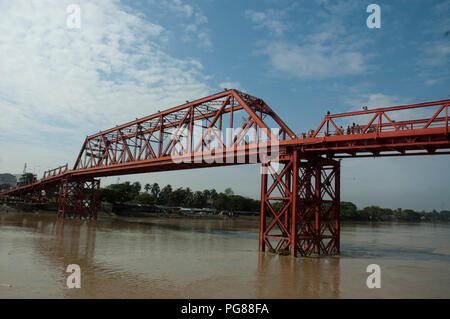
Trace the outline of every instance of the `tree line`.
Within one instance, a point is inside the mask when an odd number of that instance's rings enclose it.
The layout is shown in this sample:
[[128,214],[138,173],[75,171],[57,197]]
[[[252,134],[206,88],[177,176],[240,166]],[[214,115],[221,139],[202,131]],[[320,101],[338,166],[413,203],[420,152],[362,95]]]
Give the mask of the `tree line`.
[[138,181],[134,183],[127,182],[118,184],[112,184],[106,187],[100,189],[100,200],[108,202],[113,204],[134,203],[152,205],[159,205],[180,207],[193,208],[213,208],[218,210],[237,211],[258,211],[260,206],[260,201],[249,198],[239,195],[235,195],[231,188],[227,188],[224,192],[217,192],[215,189],[199,191],[192,191],[189,187],[173,189],[170,184],[161,188],[158,183],[148,184],[144,185],[144,191],[141,191],[141,185]]
[[396,209],[382,208],[378,206],[369,206],[359,210],[353,202],[341,202],[340,205],[341,210],[340,212],[341,220],[362,221],[401,221],[414,222],[427,221],[432,222],[439,221],[450,222],[450,210],[443,210],[439,212],[435,210],[430,212],[422,211],[418,212],[410,209],[406,209],[398,208]]
[[[128,182],[117,184],[112,184],[104,188],[100,188],[100,200],[115,204],[132,203],[141,204],[170,206],[192,208],[213,208],[218,210],[237,211],[245,211],[258,212],[260,209],[260,201],[239,195],[234,194],[231,188],[224,189],[224,192],[218,192],[214,189],[199,191],[192,191],[189,187],[185,188],[180,187],[174,190],[171,185],[167,185],[161,188],[158,183],[146,184],[143,189],[139,182],[132,183]],[[353,202],[340,202],[340,214],[341,220],[348,221],[406,221],[410,222],[429,221],[450,221],[450,211],[444,210],[439,212],[435,210],[428,212],[423,211],[419,212],[409,209],[396,209],[382,208],[378,206],[370,206],[359,210]],[[277,202],[272,205],[276,211],[280,211],[283,205],[282,202]]]

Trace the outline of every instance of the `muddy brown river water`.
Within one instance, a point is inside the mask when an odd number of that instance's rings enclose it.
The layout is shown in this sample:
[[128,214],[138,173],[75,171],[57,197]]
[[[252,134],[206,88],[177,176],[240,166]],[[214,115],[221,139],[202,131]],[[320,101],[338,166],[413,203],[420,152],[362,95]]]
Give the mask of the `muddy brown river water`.
[[[216,219],[201,219],[127,218],[127,222],[102,218],[96,221],[58,220],[54,214],[0,213],[0,298],[450,298],[450,225],[423,223],[412,224],[394,223],[343,223],[340,256],[316,258],[295,258],[258,252],[258,220],[254,218]],[[70,264],[79,264],[81,271],[81,288],[68,289],[66,284],[67,278],[66,267]],[[368,264],[378,264],[381,269],[381,288],[369,289],[366,284]]]

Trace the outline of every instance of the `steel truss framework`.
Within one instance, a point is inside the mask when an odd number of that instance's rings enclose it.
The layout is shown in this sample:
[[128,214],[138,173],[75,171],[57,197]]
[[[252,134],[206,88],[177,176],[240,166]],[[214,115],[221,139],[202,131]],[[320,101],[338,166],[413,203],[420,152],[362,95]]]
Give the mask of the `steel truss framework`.
[[329,255],[339,253],[340,239],[340,226],[339,222],[340,206],[340,162],[334,160],[313,156],[305,156],[296,150],[290,154],[283,157],[279,164],[280,168],[278,172],[273,168],[273,163],[262,165],[265,174],[262,174],[259,249],[264,252],[266,247],[273,252],[295,256]]
[[59,180],[59,183],[55,184],[54,183],[45,185],[39,184],[32,188],[24,189],[18,192],[13,195],[9,195],[9,200],[13,200],[32,203],[41,203],[52,202],[57,204],[58,208],[57,213],[58,217],[87,218],[91,219],[97,217],[99,206],[99,198],[100,180],[96,179],[73,179],[65,177]]
[[71,180],[67,178],[62,178],[59,186],[58,209],[58,216],[61,217],[84,218],[97,218],[97,214],[99,207],[99,198],[100,180],[95,179],[85,180]]
[[166,166],[169,170],[173,157],[193,158],[191,162],[195,166],[194,157],[201,156],[200,161],[219,152],[225,154],[233,153],[238,148],[265,143],[278,143],[283,140],[293,139],[297,137],[288,127],[270,108],[263,100],[236,90],[228,90],[209,97],[191,102],[185,104],[87,137],[74,166],[74,170],[109,167],[131,163],[159,160],[167,160]]

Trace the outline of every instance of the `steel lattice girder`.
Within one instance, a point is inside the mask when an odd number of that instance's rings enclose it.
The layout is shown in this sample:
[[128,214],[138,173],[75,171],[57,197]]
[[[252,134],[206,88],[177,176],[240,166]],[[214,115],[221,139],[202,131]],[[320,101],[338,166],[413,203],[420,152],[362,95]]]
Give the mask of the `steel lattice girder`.
[[270,251],[295,256],[299,254],[303,256],[335,254],[339,252],[340,227],[339,223],[340,203],[340,162],[315,156],[301,157],[296,149],[290,154],[286,155],[280,163],[281,168],[278,173],[270,164],[263,164],[261,188],[260,237],[259,250],[264,251],[267,246]]
[[[211,152],[213,148],[217,150],[233,149],[238,146],[273,141],[277,141],[296,138],[296,136],[287,126],[267,105],[263,100],[235,90],[228,90],[197,101],[189,102],[185,104],[87,137],[84,143],[74,167],[75,170],[143,161],[151,159],[169,158],[173,155],[192,155],[196,153]],[[248,137],[250,130],[254,136]],[[277,129],[277,133],[273,134],[273,129]],[[214,139],[215,145],[211,146]]]
[[[443,100],[416,104],[381,108],[330,115],[326,115],[321,123],[310,137],[301,139],[301,151],[319,155],[324,154],[334,158],[380,156],[403,156],[449,154],[450,149],[449,126],[450,120],[449,116],[450,100]],[[289,140],[286,144],[292,144]]]

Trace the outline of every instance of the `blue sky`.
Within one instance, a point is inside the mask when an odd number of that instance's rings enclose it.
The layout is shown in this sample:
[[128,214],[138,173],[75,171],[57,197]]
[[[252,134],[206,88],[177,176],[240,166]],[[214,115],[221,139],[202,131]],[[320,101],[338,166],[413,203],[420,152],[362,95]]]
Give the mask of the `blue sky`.
[[[24,162],[40,175],[46,170],[67,162],[72,166],[85,136],[135,118],[228,88],[237,88],[264,99],[287,123],[297,133],[317,127],[327,110],[335,113],[358,109],[363,105],[378,107],[449,98],[450,91],[450,34],[450,1],[375,1],[381,7],[381,29],[368,29],[366,8],[372,1],[275,1],[151,0],[129,1],[106,0],[94,1],[20,1],[0,2],[0,11],[4,13],[0,23],[0,110],[0,148],[0,167],[1,172],[21,172]],[[374,204],[390,208],[450,209],[449,182],[449,156],[414,158],[350,159],[343,161],[342,198],[356,203],[361,207]],[[255,198],[259,196],[258,166],[234,167],[121,177],[121,181],[128,179],[190,187],[195,189],[232,187],[235,191]],[[67,6],[73,3],[79,4],[81,11],[81,29],[67,29]],[[118,178],[106,178],[101,183],[115,182]]]

